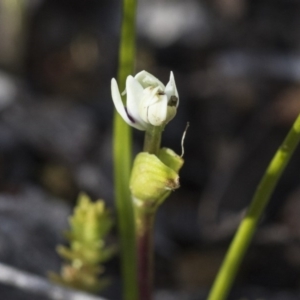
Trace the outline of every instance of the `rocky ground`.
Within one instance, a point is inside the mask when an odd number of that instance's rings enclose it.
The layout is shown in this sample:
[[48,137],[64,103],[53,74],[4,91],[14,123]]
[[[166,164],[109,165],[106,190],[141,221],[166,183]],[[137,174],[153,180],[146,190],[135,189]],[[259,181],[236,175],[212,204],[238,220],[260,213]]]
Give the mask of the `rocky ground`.
[[[164,132],[163,144],[181,153],[180,140],[187,121],[191,122],[185,143],[185,165],[181,173],[181,189],[172,195],[161,208],[157,218],[155,238],[157,300],[181,300],[204,299],[237,225],[272,155],[300,110],[300,28],[299,23],[300,3],[295,0],[222,0],[153,1],[139,0],[137,70],[145,69],[167,82],[170,69],[174,72],[180,95],[180,107],[177,115]],[[113,192],[111,142],[113,106],[110,96],[110,80],[116,73],[120,10],[120,1],[26,0],[22,9],[10,9],[0,0],[0,180],[0,261],[25,271],[44,276],[51,270],[59,270],[60,261],[55,252],[56,245],[62,242],[62,231],[67,228],[67,219],[79,191],[86,191],[93,199],[104,198],[110,208],[114,209]],[[277,189],[239,274],[231,299],[247,299],[288,300],[299,299],[300,267],[300,223],[299,154],[298,150]],[[119,263],[117,258],[108,264],[107,271],[113,278],[113,284],[103,295],[115,300],[120,299]],[[0,285],[1,300],[27,299],[23,292]],[[142,133],[134,132],[134,149],[139,152],[142,142]],[[118,240],[115,230],[111,239]]]

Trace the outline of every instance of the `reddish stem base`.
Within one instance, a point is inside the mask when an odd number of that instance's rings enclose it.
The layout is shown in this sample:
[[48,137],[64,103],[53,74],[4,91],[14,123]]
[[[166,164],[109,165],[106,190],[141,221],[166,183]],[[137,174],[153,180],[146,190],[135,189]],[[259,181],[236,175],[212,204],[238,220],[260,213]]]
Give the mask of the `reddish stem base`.
[[136,215],[137,221],[137,244],[138,266],[138,280],[139,300],[152,300],[153,284],[153,269],[154,265],[153,260],[153,229],[154,213],[141,212]]

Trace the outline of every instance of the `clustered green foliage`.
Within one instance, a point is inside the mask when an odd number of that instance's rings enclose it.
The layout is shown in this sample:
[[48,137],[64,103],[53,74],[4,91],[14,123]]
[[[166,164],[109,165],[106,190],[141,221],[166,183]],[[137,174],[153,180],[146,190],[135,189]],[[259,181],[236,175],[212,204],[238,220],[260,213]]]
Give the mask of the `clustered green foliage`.
[[97,292],[105,287],[109,283],[109,279],[100,277],[104,273],[104,268],[102,264],[111,258],[116,253],[116,246],[107,246],[104,239],[113,225],[113,221],[110,212],[105,208],[105,204],[101,199],[93,203],[86,194],[80,194],[73,215],[69,218],[70,231],[66,232],[66,237],[70,244],[68,248],[61,245],[57,247],[58,254],[66,261],[62,266],[60,275],[53,273],[49,274],[50,279],[57,283],[89,292]]

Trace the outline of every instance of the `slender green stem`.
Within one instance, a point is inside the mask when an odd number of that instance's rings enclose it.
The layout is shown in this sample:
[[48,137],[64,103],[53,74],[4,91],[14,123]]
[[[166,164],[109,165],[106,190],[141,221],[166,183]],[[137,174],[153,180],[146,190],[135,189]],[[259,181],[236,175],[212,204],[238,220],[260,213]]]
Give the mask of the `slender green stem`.
[[233,240],[221,267],[217,276],[215,282],[209,295],[208,300],[221,300],[226,299],[233,283],[240,265],[253,236],[261,216],[281,175],[290,159],[300,140],[300,115],[299,115],[285,139],[273,158],[266,171],[255,193],[252,201],[245,217],[242,221],[240,226]]
[[145,132],[144,145],[144,151],[149,153],[157,155],[159,151],[160,148],[162,131],[163,130],[162,126],[152,126]]
[[[132,145],[131,129],[122,119],[116,111],[114,117],[114,130],[113,134],[114,162],[115,191],[116,205],[118,217],[118,225],[121,248],[121,267],[123,282],[123,295],[125,300],[136,300],[138,295],[137,288],[137,270],[135,246],[135,235],[133,210],[129,188],[129,181],[131,169],[132,158],[131,143]],[[128,75],[133,74],[135,57],[135,28],[136,0],[123,0],[123,15],[121,33],[119,56],[118,82],[122,92],[125,88],[125,82]]]

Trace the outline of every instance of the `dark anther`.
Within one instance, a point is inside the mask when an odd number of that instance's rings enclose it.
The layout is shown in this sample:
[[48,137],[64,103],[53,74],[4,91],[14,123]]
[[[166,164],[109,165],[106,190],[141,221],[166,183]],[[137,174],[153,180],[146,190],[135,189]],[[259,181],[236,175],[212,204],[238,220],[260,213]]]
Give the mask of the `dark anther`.
[[174,96],[171,96],[168,102],[168,106],[172,107],[177,105],[178,101],[178,98],[177,97],[173,95]]
[[165,95],[165,93],[161,91],[158,91],[158,95]]

